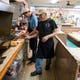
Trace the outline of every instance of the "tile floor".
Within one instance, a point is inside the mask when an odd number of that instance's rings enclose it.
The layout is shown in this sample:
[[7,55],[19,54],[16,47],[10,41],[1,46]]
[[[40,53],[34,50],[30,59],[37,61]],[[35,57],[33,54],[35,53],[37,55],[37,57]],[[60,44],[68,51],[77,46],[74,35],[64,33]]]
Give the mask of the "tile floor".
[[19,76],[19,79],[22,80],[55,80],[54,71],[54,61],[51,62],[53,62],[51,66],[51,69],[47,71],[45,69],[45,61],[47,60],[43,60],[43,70],[42,75],[40,75],[33,77],[29,76],[31,75],[29,74],[35,70],[35,64],[33,64],[27,65],[26,63],[26,65],[23,69]]

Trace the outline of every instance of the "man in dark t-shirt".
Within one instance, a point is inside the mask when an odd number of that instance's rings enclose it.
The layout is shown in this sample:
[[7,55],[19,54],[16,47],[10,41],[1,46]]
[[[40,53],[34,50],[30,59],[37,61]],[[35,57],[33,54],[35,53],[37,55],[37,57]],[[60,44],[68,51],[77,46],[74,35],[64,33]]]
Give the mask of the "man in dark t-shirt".
[[46,12],[42,12],[40,15],[40,19],[41,19],[39,23],[37,28],[34,30],[32,35],[26,35],[26,38],[30,39],[34,37],[39,36],[39,41],[38,48],[36,56],[36,64],[35,65],[36,71],[32,72],[31,75],[32,76],[34,76],[42,74],[42,63],[43,59],[47,59],[46,69],[47,71],[47,65],[49,69],[51,57],[52,59],[54,55],[54,46],[53,35],[54,37],[57,33],[57,26],[54,20],[50,19],[47,17],[47,13]]

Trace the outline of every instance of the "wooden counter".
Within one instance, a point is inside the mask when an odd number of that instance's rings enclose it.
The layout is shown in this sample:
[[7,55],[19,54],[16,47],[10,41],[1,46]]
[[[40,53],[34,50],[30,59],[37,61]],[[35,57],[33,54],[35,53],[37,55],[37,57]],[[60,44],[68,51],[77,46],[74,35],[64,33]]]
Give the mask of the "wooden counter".
[[80,32],[72,32],[74,33],[69,33],[67,34],[67,38],[74,43],[79,47],[80,47]]
[[[55,67],[56,65],[55,69],[56,67],[55,71],[56,69],[56,80],[77,80],[78,75],[80,67],[80,48],[73,48],[67,47],[67,45],[63,42],[61,38],[63,37],[56,36],[57,42],[55,53],[56,57]],[[64,38],[64,35],[63,36]]]
[[7,71],[14,60],[18,53],[22,47],[24,43],[24,39],[18,39],[18,43],[19,42],[17,46],[15,47],[10,47],[4,54],[3,52],[3,57],[6,57],[2,64],[0,64],[0,80],[2,80],[2,79]]
[[66,33],[70,33],[80,31],[80,26],[79,28],[71,27],[62,26],[62,29],[61,30]]

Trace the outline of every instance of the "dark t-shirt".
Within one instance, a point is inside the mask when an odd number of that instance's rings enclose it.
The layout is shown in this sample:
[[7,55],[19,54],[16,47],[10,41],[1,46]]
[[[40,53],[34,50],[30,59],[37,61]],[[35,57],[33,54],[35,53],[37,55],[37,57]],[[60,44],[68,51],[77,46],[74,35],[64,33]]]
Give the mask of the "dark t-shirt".
[[52,33],[55,28],[56,30],[57,26],[54,20],[50,19],[48,19],[44,21],[40,21],[38,25],[37,29],[39,32],[39,37],[40,39],[45,36]]

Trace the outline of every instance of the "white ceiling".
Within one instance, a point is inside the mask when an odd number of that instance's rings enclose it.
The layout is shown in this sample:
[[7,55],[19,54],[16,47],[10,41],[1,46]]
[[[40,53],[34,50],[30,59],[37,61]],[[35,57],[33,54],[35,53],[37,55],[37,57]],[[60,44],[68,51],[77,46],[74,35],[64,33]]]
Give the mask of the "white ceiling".
[[31,6],[43,6],[56,7],[66,7],[67,5],[66,6],[67,2],[67,1],[71,1],[70,2],[71,5],[68,7],[73,6],[80,5],[80,0],[58,0],[60,1],[54,4],[50,3],[50,0],[27,0]]

